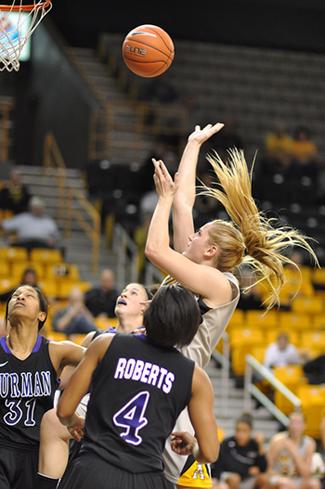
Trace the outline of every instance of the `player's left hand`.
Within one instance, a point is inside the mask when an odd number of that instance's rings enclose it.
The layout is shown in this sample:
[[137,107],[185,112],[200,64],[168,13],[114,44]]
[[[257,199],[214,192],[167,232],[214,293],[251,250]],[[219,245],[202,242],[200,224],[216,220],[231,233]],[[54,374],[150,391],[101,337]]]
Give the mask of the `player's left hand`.
[[178,176],[176,173],[174,181],[162,160],[158,160],[152,159],[155,168],[154,177],[153,176],[156,190],[158,197],[162,197],[173,198],[174,195],[177,189],[178,183]]
[[67,427],[68,430],[71,435],[76,441],[80,442],[81,440],[84,436],[84,429],[85,419],[80,416],[76,414],[74,414],[72,423],[68,426]]
[[193,450],[197,445],[197,441],[194,436],[187,432],[174,432],[171,436],[171,447],[174,452],[180,455],[193,455]]

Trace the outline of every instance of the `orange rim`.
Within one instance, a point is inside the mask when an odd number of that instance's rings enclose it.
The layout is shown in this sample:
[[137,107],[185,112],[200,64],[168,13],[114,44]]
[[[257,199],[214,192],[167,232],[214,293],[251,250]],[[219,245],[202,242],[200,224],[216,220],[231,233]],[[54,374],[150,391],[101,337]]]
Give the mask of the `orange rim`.
[[38,4],[20,5],[0,5],[0,11],[31,11],[35,9],[36,8],[46,8],[51,6],[51,0],[45,0],[45,1],[37,3]]

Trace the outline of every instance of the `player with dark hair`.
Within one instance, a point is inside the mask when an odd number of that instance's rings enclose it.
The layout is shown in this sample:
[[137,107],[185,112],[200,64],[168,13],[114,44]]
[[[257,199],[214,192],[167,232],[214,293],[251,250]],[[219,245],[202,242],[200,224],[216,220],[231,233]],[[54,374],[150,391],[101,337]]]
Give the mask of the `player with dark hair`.
[[40,422],[44,413],[53,406],[53,397],[58,384],[58,378],[63,368],[67,365],[77,365],[85,352],[83,348],[69,341],[59,342],[50,342],[38,334],[46,320],[48,307],[46,299],[40,290],[30,286],[24,285],[19,287],[13,292],[6,305],[6,322],[9,329],[8,335],[0,338],[0,489],[34,489],[36,483],[39,443]]
[[[148,335],[102,335],[90,344],[83,360],[75,371],[58,404],[58,416],[76,438],[85,435],[80,455],[73,463],[60,488],[65,489],[80,489],[92,487],[99,489],[108,487],[122,489],[169,489],[174,486],[164,478],[162,454],[166,440],[171,433],[179,413],[188,405],[192,423],[195,428],[198,444],[195,455],[199,460],[211,462],[217,458],[219,447],[216,422],[213,411],[213,391],[208,376],[190,360],[185,358],[174,346],[181,347],[190,342],[197,331],[201,318],[197,302],[192,293],[176,285],[159,288],[144,316],[144,325]],[[75,414],[75,410],[82,397],[89,389],[92,385],[86,421]],[[177,447],[187,453],[193,448],[185,433],[176,433]]]
[[[55,489],[67,466],[69,455],[69,441],[72,437],[67,428],[61,424],[56,414],[56,407],[46,413],[43,417],[41,425],[38,484],[37,489]],[[118,324],[116,328],[109,328],[108,332],[112,334],[117,333],[135,333],[144,330],[143,325],[143,319],[144,313],[148,305],[150,294],[142,284],[136,283],[131,283],[126,285],[117,299],[115,307],[115,314],[118,320]],[[89,395],[87,394],[80,403],[77,409],[77,413],[82,417],[86,416]],[[93,340],[103,332],[98,331],[88,333],[82,344],[84,347],[88,347]],[[70,367],[63,372],[60,388],[64,388],[72,374]]]

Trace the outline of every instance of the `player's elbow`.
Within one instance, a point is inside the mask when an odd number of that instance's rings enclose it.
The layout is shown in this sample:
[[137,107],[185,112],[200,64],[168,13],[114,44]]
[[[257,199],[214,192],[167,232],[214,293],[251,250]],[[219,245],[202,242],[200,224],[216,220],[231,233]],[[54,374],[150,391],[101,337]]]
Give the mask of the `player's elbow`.
[[157,246],[151,244],[147,244],[145,248],[145,255],[147,259],[153,263],[157,263],[156,262],[159,258],[158,247],[155,247]]
[[56,414],[62,424],[66,425],[67,424],[67,420],[71,417],[73,413],[69,407],[64,404],[66,403],[59,402],[57,408]]

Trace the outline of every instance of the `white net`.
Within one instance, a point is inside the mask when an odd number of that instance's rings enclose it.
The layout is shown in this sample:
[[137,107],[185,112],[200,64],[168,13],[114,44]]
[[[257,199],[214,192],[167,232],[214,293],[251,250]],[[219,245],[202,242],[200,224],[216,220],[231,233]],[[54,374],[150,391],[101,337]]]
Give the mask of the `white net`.
[[31,0],[28,5],[22,0],[13,0],[11,5],[4,5],[0,4],[0,71],[18,71],[20,66],[20,60],[24,58],[24,50],[26,51],[30,37],[39,24],[52,7],[51,1],[47,0],[43,1]]

